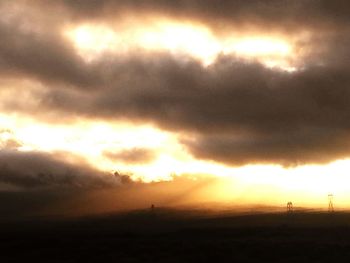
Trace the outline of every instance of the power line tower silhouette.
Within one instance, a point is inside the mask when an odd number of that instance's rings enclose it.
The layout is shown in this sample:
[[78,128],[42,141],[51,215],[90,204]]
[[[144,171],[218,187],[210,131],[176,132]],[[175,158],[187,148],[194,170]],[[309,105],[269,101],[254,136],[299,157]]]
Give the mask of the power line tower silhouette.
[[333,199],[334,195],[333,197],[333,194],[328,194],[328,212],[334,212]]

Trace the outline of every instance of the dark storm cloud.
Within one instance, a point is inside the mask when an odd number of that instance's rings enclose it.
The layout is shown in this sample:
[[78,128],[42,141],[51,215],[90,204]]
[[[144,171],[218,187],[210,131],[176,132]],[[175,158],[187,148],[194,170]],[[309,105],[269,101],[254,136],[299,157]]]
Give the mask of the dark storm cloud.
[[197,156],[233,164],[239,164],[253,162],[281,162],[285,164],[300,162],[323,162],[347,156],[349,147],[346,143],[350,129],[348,121],[350,114],[350,92],[349,88],[350,80],[348,69],[335,66],[312,67],[293,74],[267,69],[255,63],[247,63],[227,57],[208,68],[204,68],[195,62],[179,63],[168,57],[155,57],[124,64],[129,73],[115,71],[113,75],[120,81],[115,81],[115,86],[108,87],[99,93],[85,94],[56,91],[46,94],[45,107],[60,109],[91,117],[114,118],[125,118],[153,122],[166,129],[192,132],[196,138],[195,142],[191,140],[184,140],[191,151]]
[[158,14],[162,16],[191,20],[199,20],[210,25],[214,25],[216,28],[229,29],[228,24],[233,23],[237,25],[252,25],[256,27],[269,27],[283,29],[294,30],[295,28],[306,27],[316,28],[320,26],[347,26],[350,20],[348,15],[350,10],[350,5],[348,1],[344,0],[329,1],[327,0],[271,0],[267,1],[255,0],[245,0],[233,1],[221,0],[217,1],[205,0],[181,0],[177,1],[167,0],[134,1],[130,0],[123,0],[119,1],[111,0],[81,0],[73,1],[68,0],[59,2],[76,18],[81,19],[106,19],[106,17],[113,19],[117,15],[125,13],[131,14],[137,16],[144,13]]
[[14,150],[0,150],[0,182],[5,183],[24,188],[62,188],[66,187],[71,188],[96,188],[117,185],[119,182],[118,178],[111,175],[104,174],[90,167],[86,164],[80,162],[79,165],[69,163],[61,160],[55,155],[37,152],[21,152]]
[[214,160],[228,164],[235,165],[243,165],[249,163],[276,163],[288,166],[302,165],[309,163],[321,163],[328,162],[333,159],[343,158],[349,155],[350,139],[349,132],[330,128],[325,129],[319,128],[305,128],[298,130],[294,130],[284,133],[276,133],[254,136],[246,136],[246,138],[238,138],[234,136],[226,135],[200,135],[193,139],[184,139],[183,143],[186,144],[192,154],[201,159]]
[[105,152],[104,155],[105,156],[110,159],[116,161],[120,161],[126,163],[133,164],[148,163],[155,159],[155,153],[148,149],[142,148],[135,148],[131,149],[120,151],[113,152],[109,151]]
[[[37,79],[46,83],[64,84],[72,86],[89,87],[96,85],[99,80],[92,67],[88,67],[76,53],[71,45],[63,39],[61,32],[55,23],[51,22],[51,27],[45,28],[45,21],[37,21],[33,18],[28,21],[22,17],[16,17],[19,15],[14,15],[5,21],[0,20],[0,33],[1,37],[0,46],[0,76],[5,77],[20,77]],[[0,9],[0,14],[7,11]],[[34,31],[35,26],[40,28]],[[40,12],[40,10],[35,11]]]
[[[53,5],[61,5],[62,19],[56,19],[48,26],[43,26],[43,30],[26,30],[21,19],[15,17],[0,23],[0,67],[2,76],[13,76],[33,78],[44,83],[46,88],[39,95],[37,112],[58,112],[63,115],[119,120],[124,119],[143,122],[150,122],[168,130],[184,132],[183,142],[195,156],[232,164],[242,164],[252,162],[266,162],[288,164],[311,162],[324,162],[348,156],[350,152],[347,142],[349,138],[350,96],[349,52],[350,34],[347,28],[349,21],[347,1],[304,1],[150,1],[144,2],[126,1],[61,1]],[[274,26],[281,28],[313,29],[311,38],[303,47],[309,50],[301,70],[291,74],[266,68],[258,63],[245,61],[229,56],[221,56],[212,66],[204,67],[198,62],[190,58],[179,59],[175,56],[164,53],[147,54],[138,52],[122,56],[102,56],[100,60],[88,63],[77,56],[70,43],[64,40],[59,29],[74,17],[88,21],[91,16],[101,19],[117,10],[135,12],[144,10],[173,15],[180,14],[189,18],[214,21],[219,17],[223,19],[226,28],[234,29],[236,20],[270,30]],[[47,1],[39,1],[39,6],[47,12],[47,17],[53,12]],[[117,14],[113,19],[118,20]]]

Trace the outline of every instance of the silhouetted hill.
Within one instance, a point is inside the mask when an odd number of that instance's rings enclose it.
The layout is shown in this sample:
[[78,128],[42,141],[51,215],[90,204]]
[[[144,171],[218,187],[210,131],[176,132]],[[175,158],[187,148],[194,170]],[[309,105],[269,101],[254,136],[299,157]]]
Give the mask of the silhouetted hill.
[[344,212],[329,213],[323,212],[272,213],[244,214],[230,211],[224,212],[216,212],[208,210],[185,210],[161,208],[157,208],[153,210],[148,209],[115,214],[65,219],[42,218],[21,220],[14,222],[3,222],[0,226],[0,243],[1,251],[0,262],[128,262],[285,262],[344,262],[350,258],[350,213]]

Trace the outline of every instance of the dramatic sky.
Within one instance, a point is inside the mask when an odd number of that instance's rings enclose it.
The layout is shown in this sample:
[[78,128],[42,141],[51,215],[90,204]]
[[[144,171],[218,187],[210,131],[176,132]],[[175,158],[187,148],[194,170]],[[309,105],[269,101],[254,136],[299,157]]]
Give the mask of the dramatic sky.
[[340,207],[350,204],[350,63],[350,3],[344,0],[240,0],[234,1],[216,0],[152,0],[144,1],[122,0],[0,0],[0,201],[5,213],[43,211],[80,210],[86,212],[147,206],[153,202],[163,205],[203,202],[230,202],[234,204],[258,203],[284,205],[289,199],[300,205],[327,205],[327,194],[333,193]]

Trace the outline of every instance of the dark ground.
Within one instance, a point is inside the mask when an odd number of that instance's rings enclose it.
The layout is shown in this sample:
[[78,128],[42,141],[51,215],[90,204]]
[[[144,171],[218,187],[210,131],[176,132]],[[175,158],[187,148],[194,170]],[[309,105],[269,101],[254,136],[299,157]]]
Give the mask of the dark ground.
[[191,211],[163,209],[156,209],[152,211],[137,211],[123,214],[84,218],[54,220],[50,219],[42,219],[20,220],[16,222],[1,222],[0,227],[0,262],[31,262],[44,263],[93,262],[350,262],[350,213],[342,213],[308,212],[288,214],[284,213],[274,213],[242,215],[226,213],[211,213],[203,211]]

